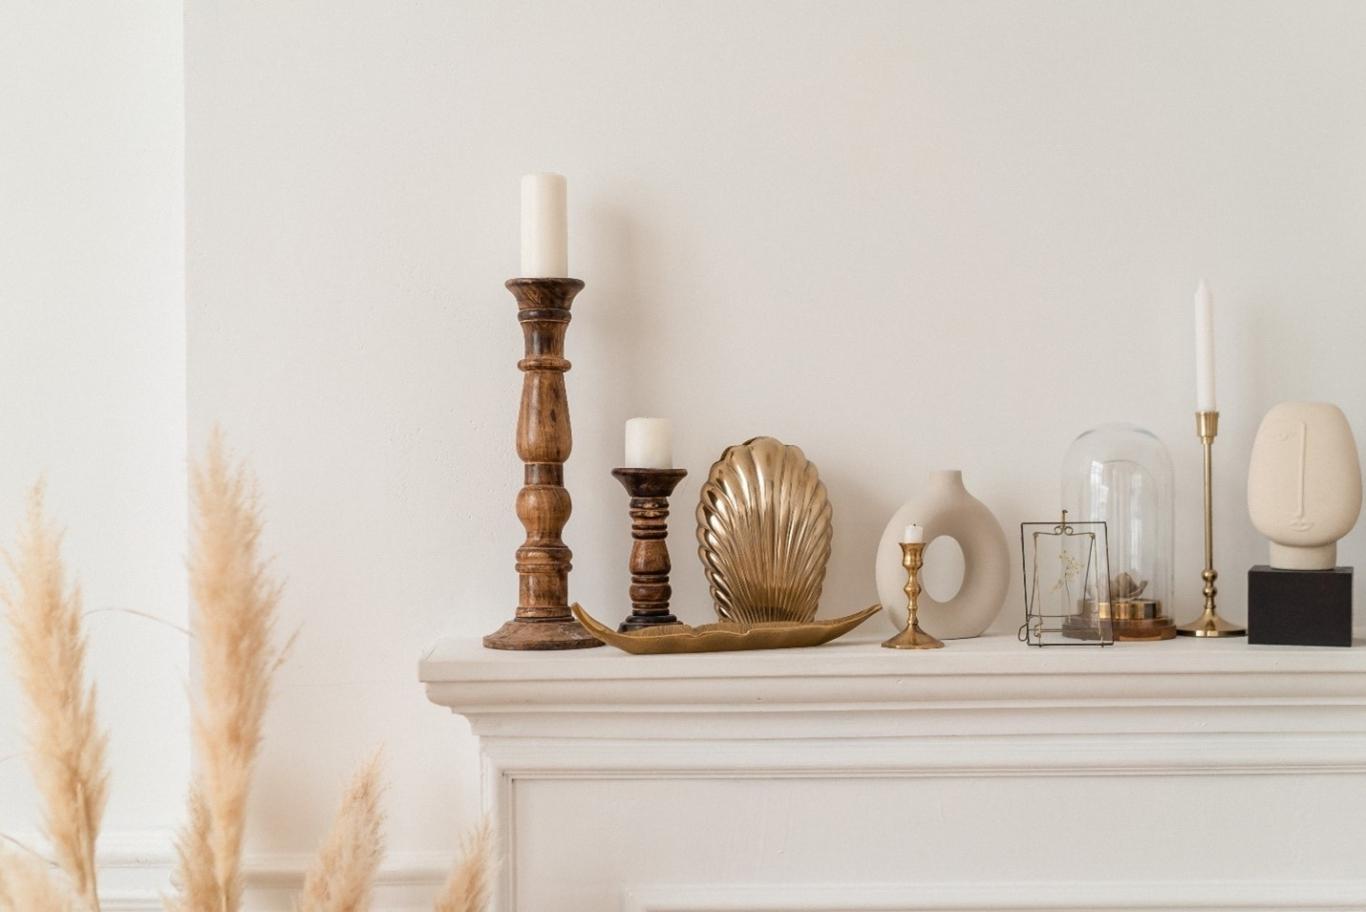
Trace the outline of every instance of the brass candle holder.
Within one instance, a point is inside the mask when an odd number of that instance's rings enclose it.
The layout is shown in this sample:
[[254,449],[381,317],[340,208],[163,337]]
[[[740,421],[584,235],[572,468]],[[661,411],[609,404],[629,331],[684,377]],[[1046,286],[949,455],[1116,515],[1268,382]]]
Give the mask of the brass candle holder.
[[902,543],[901,545],[903,556],[903,566],[907,570],[908,580],[904,590],[907,597],[907,625],[904,630],[882,643],[882,647],[898,649],[935,649],[944,647],[944,643],[921,629],[918,623],[918,597],[922,589],[918,577],[923,561],[924,543]]
[[623,633],[648,627],[679,624],[678,620],[669,610],[671,591],[669,580],[671,565],[667,544],[668,499],[676,486],[687,474],[685,469],[617,468],[610,473],[619,480],[630,496],[629,509],[633,542],[629,560],[631,613],[619,626],[618,631]]
[[1194,621],[1177,627],[1177,634],[1184,636],[1211,637],[1230,637],[1247,636],[1246,628],[1227,621],[1218,615],[1216,604],[1217,588],[1215,584],[1218,574],[1214,568],[1213,545],[1212,446],[1218,430],[1219,411],[1201,411],[1196,413],[1197,432],[1203,447],[1204,529],[1204,545],[1205,567],[1202,573],[1204,605],[1201,615]]
[[505,284],[517,300],[519,322],[523,331],[525,355],[517,367],[524,373],[515,446],[524,466],[524,484],[516,498],[516,512],[528,534],[516,553],[516,568],[519,578],[519,599],[514,618],[483,639],[484,647],[509,650],[553,650],[596,647],[603,644],[574,619],[568,601],[568,583],[572,554],[561,537],[571,512],[571,498],[563,483],[563,465],[571,453],[572,439],[564,375],[571,367],[563,354],[573,298],[585,286],[581,280],[566,278],[513,278]]

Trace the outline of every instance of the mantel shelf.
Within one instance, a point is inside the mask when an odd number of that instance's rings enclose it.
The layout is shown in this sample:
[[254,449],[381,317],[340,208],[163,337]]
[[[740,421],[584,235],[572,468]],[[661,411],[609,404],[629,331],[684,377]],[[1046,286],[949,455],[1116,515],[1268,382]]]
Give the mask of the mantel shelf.
[[[610,738],[618,730],[608,717],[617,717],[636,734],[678,714],[730,718],[738,727],[766,724],[763,717],[789,717],[780,728],[792,731],[792,716],[808,718],[803,731],[891,730],[899,724],[920,731],[951,722],[956,733],[994,734],[1047,719],[1049,731],[1066,732],[1071,719],[1084,731],[1131,730],[1130,726],[1180,727],[1183,713],[1200,730],[1248,731],[1271,730],[1264,710],[1299,706],[1303,712],[1277,715],[1273,726],[1282,731],[1323,724],[1335,730],[1366,730],[1366,649],[1254,647],[1241,640],[1207,641],[1181,638],[1161,643],[1122,643],[1109,647],[1027,647],[1008,634],[953,641],[943,650],[912,653],[883,649],[868,631],[859,636],[816,648],[671,656],[630,656],[612,648],[556,653],[502,652],[483,649],[476,639],[448,639],[438,642],[420,662],[420,676],[432,701],[470,718],[477,732],[505,731],[512,716],[523,733],[560,731],[557,721]],[[812,715],[826,717],[821,725],[808,724]]]
[[[424,683],[537,679],[551,681],[613,680],[645,681],[680,677],[765,678],[840,676],[878,677],[978,675],[997,676],[1066,674],[1133,675],[1250,673],[1275,674],[1338,672],[1366,674],[1366,649],[1250,646],[1245,639],[1202,640],[1184,637],[1157,643],[1120,642],[1108,647],[1026,647],[1014,635],[996,634],[949,642],[945,649],[914,653],[880,648],[880,641],[863,632],[820,647],[681,655],[633,656],[610,647],[556,652],[516,652],[484,649],[477,638],[442,638],[421,660],[420,677]],[[885,634],[875,618],[867,624]]]
[[[1236,912],[1259,908],[1365,909],[1366,883],[1338,882],[1320,905],[1300,881],[1357,871],[1366,765],[1366,649],[1251,647],[1244,640],[1123,643],[1110,647],[1027,647],[1008,634],[951,642],[942,650],[908,653],[880,648],[886,622],[818,648],[638,658],[607,648],[560,653],[495,652],[470,639],[443,639],[420,661],[430,700],[466,717],[480,742],[486,807],[493,810],[513,857],[501,883],[506,909],[566,908],[560,894],[582,897],[582,908],[609,908],[622,884],[649,885],[658,897],[626,908],[663,912],[775,909],[1043,908],[1113,910],[1137,908],[1188,909],[1200,886],[1183,878],[1208,872],[1221,879],[1208,908]],[[1105,903],[1077,898],[1075,853],[1084,853],[1086,877],[1113,878],[1113,846],[1135,840],[1144,843],[1143,880]],[[726,879],[741,885],[799,883],[805,898],[811,877],[840,882],[837,906],[810,899],[783,905],[763,886],[761,904]],[[786,859],[794,832],[821,833],[820,847],[863,845],[843,874],[832,877],[828,853]],[[1188,807],[1202,847],[1223,853],[1216,866],[1189,867],[1189,844],[1169,837],[1172,809]],[[916,884],[915,900],[852,899],[846,881],[883,882],[890,870]],[[1031,882],[989,897],[980,862],[964,867],[962,858],[989,858],[994,876]],[[768,846],[748,866],[728,866],[735,845]],[[552,899],[540,887],[552,871],[579,879]],[[920,895],[935,876],[952,882],[953,900]],[[551,833],[575,860],[559,867],[545,847]],[[637,852],[663,843],[659,821],[668,821],[671,851]],[[1068,852],[1019,853],[1041,839]],[[907,855],[899,833],[922,834]]]

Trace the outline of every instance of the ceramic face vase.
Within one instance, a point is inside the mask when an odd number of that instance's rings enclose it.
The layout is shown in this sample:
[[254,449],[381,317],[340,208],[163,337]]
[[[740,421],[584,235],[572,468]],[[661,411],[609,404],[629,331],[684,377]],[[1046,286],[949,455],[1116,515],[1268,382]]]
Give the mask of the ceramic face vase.
[[1350,425],[1340,408],[1328,403],[1288,402],[1273,407],[1265,416],[1255,438],[1248,478],[1249,513],[1254,526],[1270,540],[1270,565],[1278,569],[1307,570],[1332,569],[1336,563],[1337,541],[1354,527],[1361,508],[1362,484],[1357,448]]
[[961,470],[933,472],[925,489],[896,512],[885,529],[877,552],[876,575],[879,598],[892,624],[901,630],[906,624],[906,576],[899,542],[909,522],[923,525],[926,544],[943,535],[955,539],[963,551],[964,571],[962,586],[953,598],[940,603],[923,591],[918,600],[919,622],[926,632],[942,640],[980,636],[1000,613],[1009,585],[1010,566],[1008,546],[1003,529],[989,509],[964,488]]

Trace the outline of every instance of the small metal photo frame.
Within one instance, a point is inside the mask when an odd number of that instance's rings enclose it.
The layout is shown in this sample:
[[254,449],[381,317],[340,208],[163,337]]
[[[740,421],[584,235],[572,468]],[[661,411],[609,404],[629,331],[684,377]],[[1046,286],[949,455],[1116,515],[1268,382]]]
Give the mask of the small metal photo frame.
[[1112,624],[1107,612],[1097,609],[1110,604],[1107,531],[1105,522],[1071,522],[1064,509],[1058,522],[1022,522],[1021,535],[1026,619],[1019,631],[1019,640],[1033,646],[1072,645],[1112,645],[1114,641]]

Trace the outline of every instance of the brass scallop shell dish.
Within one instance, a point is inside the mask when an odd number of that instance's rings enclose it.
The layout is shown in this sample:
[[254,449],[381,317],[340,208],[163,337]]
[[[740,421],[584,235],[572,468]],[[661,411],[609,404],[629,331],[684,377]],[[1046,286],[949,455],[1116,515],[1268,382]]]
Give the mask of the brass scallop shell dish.
[[842,618],[806,623],[778,622],[750,625],[724,621],[693,627],[679,623],[647,627],[623,633],[596,620],[575,603],[571,610],[580,623],[599,640],[633,654],[641,655],[698,653],[817,646],[839,638],[882,610],[880,603]]
[[785,622],[810,623],[816,615],[832,545],[832,509],[817,469],[797,446],[785,445],[772,437],[758,437],[727,449],[711,468],[697,507],[699,554],[719,618],[747,625]]

